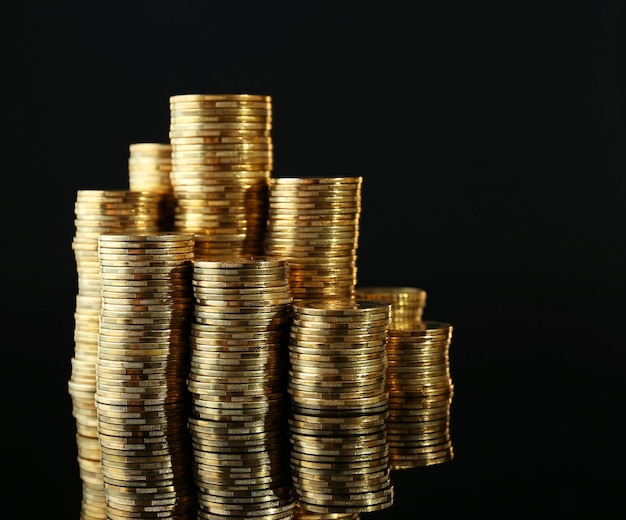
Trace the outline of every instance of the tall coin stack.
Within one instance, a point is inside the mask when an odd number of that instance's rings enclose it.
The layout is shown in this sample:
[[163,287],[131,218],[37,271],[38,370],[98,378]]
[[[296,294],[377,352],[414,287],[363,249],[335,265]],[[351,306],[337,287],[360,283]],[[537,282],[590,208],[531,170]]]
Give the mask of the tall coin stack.
[[186,423],[190,404],[186,383],[189,366],[189,328],[193,310],[193,298],[191,284],[194,236],[177,233],[125,234],[107,233],[99,236],[99,252],[102,287],[102,301],[96,369],[96,391],[97,423],[105,491],[107,520],[126,520],[130,518],[196,518],[196,500],[191,469],[191,445]]
[[386,419],[388,414],[385,375],[387,365],[386,346],[391,315],[391,304],[376,301],[348,299],[344,300],[325,299],[294,303],[288,351],[290,363],[288,388],[291,399],[291,412],[288,418],[291,447],[291,469],[298,506],[311,513],[340,514],[378,511],[393,505],[394,488],[390,478],[389,449],[386,432]]
[[269,210],[264,242],[265,254],[289,259],[290,290],[294,303],[310,299],[340,299],[353,297],[357,275],[356,265],[361,207],[362,177],[303,177],[299,178],[271,178],[269,182]]
[[292,518],[294,499],[290,472],[286,416],[288,409],[288,395],[286,391],[287,345],[291,311],[286,261],[263,257],[232,257],[221,260],[194,260],[193,285],[195,301],[194,320],[191,331],[191,362],[188,384],[192,397],[192,414],[189,418],[189,428],[193,439],[194,472],[199,501],[198,518],[259,518],[280,520]]
[[172,166],[171,155],[171,145],[167,143],[142,142],[129,144],[128,172],[129,188],[133,191],[153,191],[162,195],[160,229],[164,231],[171,231],[174,227],[175,200],[170,175]]
[[184,94],[170,96],[170,141],[172,148],[172,170],[170,176],[177,203],[173,227],[177,230],[197,234],[197,256],[252,255],[262,254],[267,212],[268,183],[273,166],[272,119],[271,96],[244,94]]
[[74,339],[74,354],[71,360],[72,369],[68,387],[72,402],[75,421],[79,468],[82,484],[81,520],[103,520],[106,516],[104,486],[101,463],[101,455],[97,430],[97,414],[95,402],[96,380],[96,365],[101,305],[101,284],[98,251],[98,238],[101,233],[141,231],[152,232],[158,229],[160,215],[159,196],[153,193],[122,190],[78,190],[75,202],[75,233],[72,244],[78,275],[78,293],[76,297]]
[[391,302],[393,315],[387,346],[388,363],[387,374],[387,388],[389,396],[389,417],[387,423],[390,452],[390,463],[393,470],[438,464],[452,460],[454,455],[450,432],[450,415],[453,392],[449,363],[449,349],[452,337],[452,325],[444,322],[422,321],[427,292],[422,289],[411,287],[356,287],[356,297]]

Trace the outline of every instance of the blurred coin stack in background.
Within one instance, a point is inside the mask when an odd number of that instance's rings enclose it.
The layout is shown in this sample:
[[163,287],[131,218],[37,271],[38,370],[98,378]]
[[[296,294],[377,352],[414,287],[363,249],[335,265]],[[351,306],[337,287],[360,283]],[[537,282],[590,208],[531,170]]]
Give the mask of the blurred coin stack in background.
[[76,298],[74,336],[74,354],[71,360],[71,374],[68,383],[69,393],[72,399],[73,415],[75,419],[79,469],[83,487],[81,513],[81,520],[105,519],[105,499],[100,450],[97,428],[97,413],[95,401],[96,381],[96,368],[102,295],[98,243],[100,234],[112,232],[155,232],[159,229],[160,211],[160,197],[158,193],[122,190],[77,190],[75,204],[75,233],[72,244],[77,270],[78,291]]
[[191,281],[194,244],[192,234],[158,232],[150,234],[100,234],[99,251],[102,291],[102,300],[96,370],[96,405],[98,413],[98,434],[102,455],[102,469],[105,489],[107,520],[165,517],[174,518],[190,517],[196,513],[196,497],[191,474],[191,444],[186,420],[190,409],[190,397],[186,387],[189,364],[189,329],[193,311],[193,299]]
[[387,344],[388,367],[387,372],[387,388],[389,396],[389,417],[387,421],[390,450],[390,463],[393,470],[405,469],[442,463],[452,460],[454,454],[450,431],[450,416],[453,393],[453,385],[450,373],[449,354],[453,328],[448,322],[422,321],[426,298],[426,290],[412,287],[356,287],[357,298],[391,302],[393,316]]
[[161,216],[159,224],[160,230],[169,231],[174,229],[175,200],[170,175],[172,166],[171,155],[171,145],[167,143],[142,142],[129,144],[128,172],[129,186],[130,191],[149,191],[156,192],[162,195],[161,208]]
[[191,360],[188,385],[192,398],[192,413],[189,419],[189,428],[192,434],[194,475],[199,499],[198,518],[247,518],[290,519],[295,505],[289,463],[289,441],[287,434],[288,395],[286,391],[287,345],[291,316],[291,310],[286,261],[272,258],[231,256],[223,260],[195,260],[193,278],[195,306],[191,335]]
[[387,359],[385,351],[391,317],[391,304],[383,302],[349,299],[306,300],[293,305],[293,318],[290,331],[289,355],[290,363],[288,387],[291,398],[291,412],[289,416],[292,476],[298,505],[306,511],[325,514],[374,512],[393,505],[394,489],[390,476],[389,451],[386,433],[387,397],[385,382]]
[[275,178],[269,180],[269,208],[264,243],[264,254],[289,259],[289,276],[291,296],[294,303],[310,299],[344,299],[353,297],[357,278],[357,255],[361,209],[361,199],[362,177],[301,177]]
[[196,245],[198,257],[204,257],[240,254],[262,255],[268,203],[268,184],[273,166],[272,119],[272,101],[270,96],[245,94],[183,94],[170,96],[170,127],[169,132],[172,154],[171,180],[176,201],[174,224],[176,230],[198,234]]

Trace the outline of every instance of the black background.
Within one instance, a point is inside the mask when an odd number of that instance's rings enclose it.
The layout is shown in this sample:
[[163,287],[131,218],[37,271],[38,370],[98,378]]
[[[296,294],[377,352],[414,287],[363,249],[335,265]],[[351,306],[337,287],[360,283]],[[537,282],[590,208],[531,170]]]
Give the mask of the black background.
[[170,95],[189,93],[253,93],[273,96],[274,176],[363,176],[363,197],[358,259],[359,284],[423,287],[428,295],[424,318],[452,323],[451,368],[455,391],[451,419],[455,459],[443,465],[394,472],[395,504],[367,518],[417,518],[459,511],[484,518],[549,512],[571,517],[609,518],[624,508],[623,401],[626,196],[622,1],[557,2],[544,1],[312,2],[152,1],[18,2],[5,12],[4,89],[3,234],[3,344],[2,446],[6,456],[3,494],[23,512],[14,518],[79,518],[81,487],[76,459],[75,428],[67,386],[72,358],[76,270],[71,244],[76,190],[127,188],[129,143],[168,141]]

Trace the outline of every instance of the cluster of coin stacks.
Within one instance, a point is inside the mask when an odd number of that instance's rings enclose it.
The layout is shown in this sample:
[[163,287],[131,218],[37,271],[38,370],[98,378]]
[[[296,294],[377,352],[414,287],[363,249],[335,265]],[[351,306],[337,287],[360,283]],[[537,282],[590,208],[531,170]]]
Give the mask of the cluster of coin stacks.
[[288,409],[288,395],[286,391],[287,347],[291,311],[286,260],[274,259],[262,256],[239,257],[233,256],[220,260],[195,259],[193,275],[195,307],[190,339],[191,357],[188,387],[192,397],[192,413],[187,422],[192,436],[194,473],[199,503],[198,518],[260,518],[272,520],[293,518],[294,498],[290,472],[286,416]]
[[267,214],[268,183],[273,166],[272,119],[272,104],[270,96],[246,94],[183,94],[170,96],[170,141],[172,148],[172,169],[170,176],[177,204],[174,219],[174,229],[198,234],[196,257],[219,256],[234,254],[253,255],[263,254],[263,239]]
[[291,410],[288,419],[291,448],[291,467],[297,505],[308,512],[328,514],[366,513],[380,510],[393,505],[394,489],[390,476],[389,450],[386,432],[386,419],[388,415],[385,375],[387,366],[386,345],[391,317],[391,305],[384,302],[352,299],[336,300],[325,299],[294,303],[292,307],[293,318],[290,330],[288,388],[291,399]]
[[193,298],[191,282],[194,241],[191,234],[158,232],[150,234],[101,234],[99,238],[99,252],[102,287],[102,301],[96,369],[96,397],[98,435],[102,458],[102,470],[105,488],[107,520],[126,520],[130,518],[178,518],[195,519],[197,506],[191,466],[191,447],[187,421],[190,411],[190,398],[186,386],[190,355],[189,331],[193,310]]
[[303,177],[299,178],[271,178],[269,184],[269,208],[264,244],[264,254],[288,258],[290,266],[290,288],[293,303],[309,299],[353,298],[357,275],[356,263],[361,205],[362,177]]
[[170,177],[171,167],[171,145],[167,143],[142,142],[129,144],[128,174],[129,178],[129,189],[135,191],[152,191],[157,192],[162,195],[161,208],[160,229],[166,231],[173,230],[174,225],[175,200]]
[[122,190],[78,190],[75,202],[75,233],[72,244],[77,268],[78,292],[76,296],[74,339],[74,354],[71,360],[71,372],[68,389],[72,399],[73,415],[75,419],[79,469],[82,482],[81,520],[105,519],[105,496],[97,429],[97,414],[95,402],[96,380],[96,365],[101,305],[101,284],[98,251],[98,238],[101,233],[112,232],[141,231],[152,232],[158,230],[159,210],[159,196],[153,193]]

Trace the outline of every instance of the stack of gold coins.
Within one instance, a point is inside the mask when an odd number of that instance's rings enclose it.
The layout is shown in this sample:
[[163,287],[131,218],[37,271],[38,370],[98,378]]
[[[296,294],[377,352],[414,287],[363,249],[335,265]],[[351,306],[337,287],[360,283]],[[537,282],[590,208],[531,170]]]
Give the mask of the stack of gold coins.
[[159,198],[155,193],[120,190],[78,190],[75,202],[75,233],[72,244],[77,268],[78,282],[78,293],[76,297],[74,339],[74,354],[71,360],[71,376],[67,386],[71,396],[75,421],[79,468],[83,486],[81,520],[105,519],[105,500],[100,448],[97,437],[97,415],[94,397],[96,388],[96,362],[101,304],[101,287],[98,252],[98,238],[101,233],[131,231],[154,231],[158,230],[159,208]]
[[263,252],[262,242],[266,223],[267,211],[268,182],[273,168],[272,119],[271,96],[247,94],[182,94],[170,96],[170,141],[172,148],[172,169],[170,175],[176,201],[174,227],[178,230],[207,236],[198,245],[197,257],[221,256],[230,254],[257,255]]
[[290,266],[290,289],[294,304],[309,299],[353,298],[357,273],[356,263],[361,205],[362,177],[303,177],[299,178],[270,178],[268,219],[264,243],[264,254],[288,258]]
[[151,191],[162,194],[160,228],[163,232],[173,230],[174,224],[175,200],[170,175],[172,167],[171,154],[171,144],[167,143],[142,142],[129,144],[128,172],[129,176],[129,189],[135,191]]
[[99,238],[99,253],[102,288],[102,301],[96,369],[96,404],[98,415],[98,436],[102,457],[102,469],[106,498],[106,519],[111,520],[134,518],[195,518],[197,508],[191,465],[191,446],[187,423],[190,401],[185,381],[189,370],[189,331],[193,310],[192,285],[193,235],[160,232],[148,234],[101,234]]
[[288,389],[291,399],[291,412],[288,419],[291,448],[291,466],[297,505],[307,512],[327,514],[349,514],[377,511],[392,506],[394,489],[390,478],[389,449],[386,435],[387,401],[385,374],[387,365],[386,346],[391,315],[391,305],[385,302],[352,299],[338,300],[325,299],[294,303],[288,350],[290,363]]
[[389,399],[389,414],[387,425],[390,465],[393,470],[432,465],[450,461],[454,455],[450,432],[450,412],[453,393],[453,388],[449,364],[449,348],[451,343],[453,327],[447,322],[425,321],[420,325],[390,328],[387,346],[388,366],[386,376]]
[[393,286],[375,286],[369,287],[357,286],[355,292],[355,298],[377,300],[390,302],[392,306],[392,319],[391,330],[395,327],[404,328],[421,323],[426,302],[426,298],[427,294],[425,290],[417,287]]
[[300,506],[296,506],[294,512],[293,518],[296,520],[359,520],[361,517],[360,513],[356,512],[352,513],[316,513],[307,511]]
[[194,260],[193,283],[195,307],[190,339],[191,357],[188,387],[192,397],[192,414],[189,419],[189,428],[193,439],[194,472],[199,502],[198,518],[244,518],[291,519],[294,505],[293,489],[289,468],[287,429],[285,419],[288,408],[288,395],[286,391],[287,345],[291,310],[286,261],[264,257],[232,257],[221,260]]

